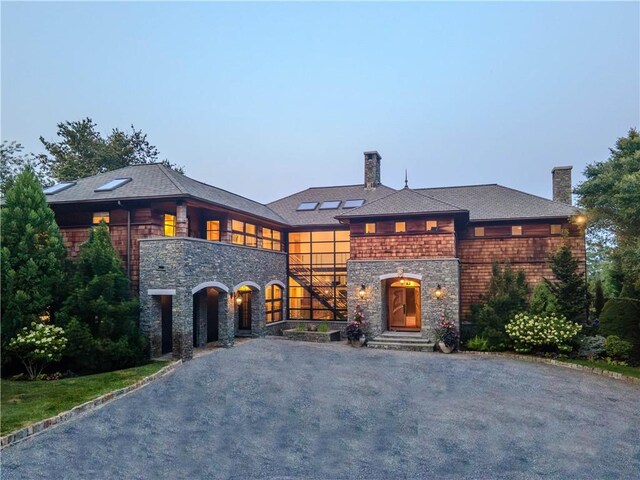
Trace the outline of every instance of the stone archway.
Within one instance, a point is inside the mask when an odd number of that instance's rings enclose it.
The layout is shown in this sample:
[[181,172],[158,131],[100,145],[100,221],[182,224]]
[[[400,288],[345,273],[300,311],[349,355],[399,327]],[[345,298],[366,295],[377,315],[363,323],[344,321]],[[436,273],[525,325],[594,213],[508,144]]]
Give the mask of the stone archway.
[[218,341],[224,336],[225,324],[224,320],[227,314],[227,300],[229,288],[221,282],[213,281],[208,281],[200,284],[192,289],[193,299],[193,347],[202,347],[208,343]]
[[264,300],[261,295],[256,294],[262,290],[259,285],[252,281],[243,281],[233,287],[233,294],[235,335],[244,337],[249,336],[261,336],[261,328],[264,324]]

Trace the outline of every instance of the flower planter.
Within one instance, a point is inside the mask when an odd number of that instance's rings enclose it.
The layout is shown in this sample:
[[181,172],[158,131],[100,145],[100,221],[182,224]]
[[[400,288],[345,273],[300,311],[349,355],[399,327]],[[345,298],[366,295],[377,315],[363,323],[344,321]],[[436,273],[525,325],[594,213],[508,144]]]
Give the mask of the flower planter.
[[442,353],[448,354],[453,352],[455,350],[455,346],[450,346],[452,347],[447,346],[444,342],[440,341],[438,342],[438,346]]

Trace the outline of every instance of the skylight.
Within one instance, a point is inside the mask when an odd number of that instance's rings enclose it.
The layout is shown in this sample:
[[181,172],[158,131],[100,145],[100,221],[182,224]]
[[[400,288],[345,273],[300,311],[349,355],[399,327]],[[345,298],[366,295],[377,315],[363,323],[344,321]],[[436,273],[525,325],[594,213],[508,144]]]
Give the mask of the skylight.
[[318,206],[318,202],[304,202],[300,203],[297,209],[299,211],[308,211],[313,210]]
[[352,199],[350,200],[346,200],[344,203],[343,208],[356,208],[360,207],[365,203],[365,199]]
[[63,183],[56,184],[52,186],[47,187],[42,191],[47,195],[52,195],[60,192],[75,185],[77,183],[75,182],[61,182]]
[[320,205],[319,209],[321,210],[328,209],[337,209],[342,201],[323,201]]
[[110,191],[114,190],[131,181],[131,178],[127,177],[127,178],[120,177],[110,181],[103,185],[95,189],[95,192],[103,192]]

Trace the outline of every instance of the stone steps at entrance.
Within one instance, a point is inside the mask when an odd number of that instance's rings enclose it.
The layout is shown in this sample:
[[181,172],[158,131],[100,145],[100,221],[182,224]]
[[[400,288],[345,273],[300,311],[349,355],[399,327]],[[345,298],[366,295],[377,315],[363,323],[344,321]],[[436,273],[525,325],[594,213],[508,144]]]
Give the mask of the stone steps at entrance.
[[423,338],[419,332],[384,332],[367,343],[368,348],[372,348],[394,350],[417,351],[433,351],[435,345],[424,338]]

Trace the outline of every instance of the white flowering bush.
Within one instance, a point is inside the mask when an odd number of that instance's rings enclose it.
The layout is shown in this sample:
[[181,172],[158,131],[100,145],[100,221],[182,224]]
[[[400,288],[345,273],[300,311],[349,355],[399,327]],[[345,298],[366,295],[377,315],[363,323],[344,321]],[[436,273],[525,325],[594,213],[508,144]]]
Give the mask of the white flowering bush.
[[505,330],[514,344],[516,351],[525,353],[534,350],[557,349],[563,352],[568,352],[572,350],[570,342],[575,339],[582,329],[582,325],[566,320],[564,317],[553,314],[549,315],[532,315],[525,313],[521,313],[516,315],[514,319],[505,326]]
[[9,342],[8,349],[16,355],[25,367],[30,380],[36,379],[49,362],[59,361],[67,344],[67,340],[63,329],[46,323],[38,322],[33,322],[30,327],[25,327]]

